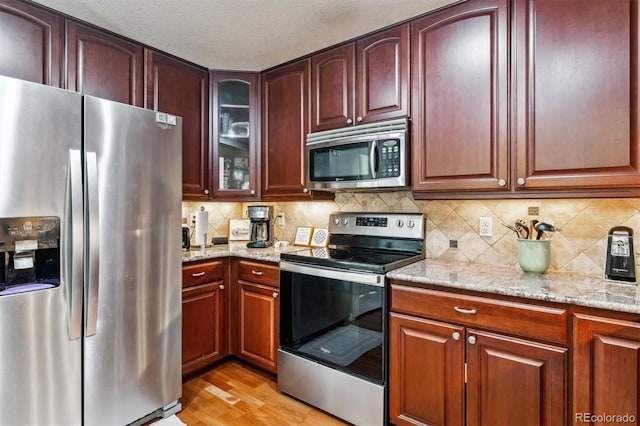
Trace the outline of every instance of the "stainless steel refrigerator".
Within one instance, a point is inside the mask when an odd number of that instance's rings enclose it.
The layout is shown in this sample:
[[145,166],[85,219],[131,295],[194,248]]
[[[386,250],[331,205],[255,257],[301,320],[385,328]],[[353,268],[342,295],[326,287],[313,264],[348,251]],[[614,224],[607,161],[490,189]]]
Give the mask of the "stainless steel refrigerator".
[[122,425],[142,422],[146,417],[178,412],[181,387],[181,118],[36,84],[0,76],[0,276],[0,425]]

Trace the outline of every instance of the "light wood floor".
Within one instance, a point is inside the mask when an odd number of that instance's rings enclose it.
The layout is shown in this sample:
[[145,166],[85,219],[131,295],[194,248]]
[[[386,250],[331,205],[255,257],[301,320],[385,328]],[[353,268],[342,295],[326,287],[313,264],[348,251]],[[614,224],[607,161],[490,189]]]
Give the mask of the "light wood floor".
[[347,424],[327,414],[279,392],[276,387],[276,382],[274,377],[237,361],[233,360],[216,367],[212,370],[190,380],[183,384],[181,403],[184,409],[176,415],[189,426],[258,425],[301,425],[320,426],[343,425]]

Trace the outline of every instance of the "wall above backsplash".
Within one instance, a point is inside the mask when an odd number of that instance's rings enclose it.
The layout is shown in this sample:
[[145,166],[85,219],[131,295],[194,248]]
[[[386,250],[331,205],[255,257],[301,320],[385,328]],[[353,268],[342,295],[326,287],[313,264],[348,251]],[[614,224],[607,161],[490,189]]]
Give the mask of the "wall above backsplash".
[[[329,213],[336,211],[424,212],[427,218],[427,258],[448,259],[485,264],[518,265],[516,237],[514,233],[500,224],[513,222],[519,218],[549,221],[562,230],[554,234],[551,246],[551,265],[548,271],[603,273],[608,229],[617,225],[626,225],[637,233],[640,229],[640,198],[620,199],[479,200],[414,200],[410,192],[387,192],[382,193],[337,193],[333,202],[290,202],[268,203],[212,202],[183,202],[183,218],[204,206],[209,212],[209,237],[229,235],[229,219],[239,219],[245,217],[246,206],[252,204],[268,204],[274,206],[274,215],[284,211],[286,220],[285,226],[274,225],[274,236],[279,240],[293,241],[297,226],[327,227]],[[479,237],[478,232],[479,217],[491,217],[493,224],[493,237]],[[528,216],[528,207],[538,207],[539,216]],[[457,248],[450,248],[450,240],[457,240]]]

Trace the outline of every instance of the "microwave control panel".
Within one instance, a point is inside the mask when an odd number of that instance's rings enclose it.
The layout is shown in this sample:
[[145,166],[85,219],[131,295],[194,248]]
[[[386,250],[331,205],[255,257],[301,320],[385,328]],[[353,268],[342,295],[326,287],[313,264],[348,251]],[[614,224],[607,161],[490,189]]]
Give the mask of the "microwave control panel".
[[378,142],[379,157],[378,170],[378,177],[381,178],[400,177],[400,142],[396,139],[389,139],[387,140],[382,140]]

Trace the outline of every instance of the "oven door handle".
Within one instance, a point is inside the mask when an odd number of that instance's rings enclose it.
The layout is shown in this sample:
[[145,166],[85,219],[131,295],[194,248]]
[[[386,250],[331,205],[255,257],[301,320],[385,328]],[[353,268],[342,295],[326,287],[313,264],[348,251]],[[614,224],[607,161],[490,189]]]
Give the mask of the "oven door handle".
[[280,262],[280,270],[289,272],[315,276],[331,279],[348,281],[351,282],[384,287],[385,283],[385,276],[380,274],[371,274],[354,272],[346,270],[337,270],[337,269],[321,267],[317,266],[313,267],[285,262]]

